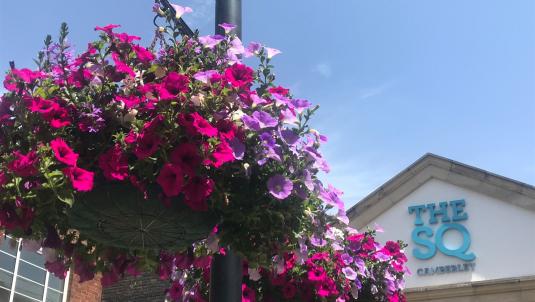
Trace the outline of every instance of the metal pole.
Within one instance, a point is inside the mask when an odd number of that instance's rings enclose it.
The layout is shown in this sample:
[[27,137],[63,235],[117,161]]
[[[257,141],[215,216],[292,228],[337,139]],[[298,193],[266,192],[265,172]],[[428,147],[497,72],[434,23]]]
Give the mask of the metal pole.
[[242,27],[242,13],[241,0],[216,0],[216,7],[215,30],[217,34],[224,34],[224,30],[217,25],[224,23],[229,23],[235,25],[234,33],[241,39],[242,33],[241,29]]
[[[231,250],[227,250],[225,255],[215,255],[211,263],[210,290],[210,294],[209,298],[210,302],[242,302],[242,292],[241,287],[243,275],[242,270],[242,259]],[[241,11],[241,0],[216,0],[215,33],[223,35],[225,30],[217,25],[227,23],[235,25],[234,33],[241,39],[241,28],[242,24]]]
[[241,258],[231,251],[227,251],[226,255],[218,255],[214,256],[211,266],[211,277],[209,302],[241,302],[242,298],[242,291],[241,287],[243,274],[242,273],[242,262]]

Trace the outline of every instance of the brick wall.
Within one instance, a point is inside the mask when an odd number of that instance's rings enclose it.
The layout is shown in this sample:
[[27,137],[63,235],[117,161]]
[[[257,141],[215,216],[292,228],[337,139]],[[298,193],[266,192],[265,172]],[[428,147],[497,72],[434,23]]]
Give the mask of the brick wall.
[[169,283],[168,281],[161,281],[155,273],[148,273],[137,277],[127,277],[121,280],[117,283],[103,289],[102,298],[102,302],[122,302],[126,301],[131,302],[163,302],[165,299],[165,291],[168,287]]
[[100,281],[100,275],[98,275],[92,280],[81,283],[79,281],[79,276],[73,273],[70,279],[68,293],[68,302],[101,302],[102,289]]

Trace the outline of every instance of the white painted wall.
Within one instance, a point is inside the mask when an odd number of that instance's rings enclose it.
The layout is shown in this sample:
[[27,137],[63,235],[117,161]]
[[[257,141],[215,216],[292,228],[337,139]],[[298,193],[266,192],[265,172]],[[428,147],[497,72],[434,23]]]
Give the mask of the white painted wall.
[[[370,223],[370,228],[376,223],[385,229],[385,233],[378,233],[378,240],[383,243],[388,240],[395,240],[400,239],[409,245],[405,250],[408,257],[408,265],[413,274],[407,278],[407,288],[420,287],[505,278],[535,275],[535,212],[518,207],[506,202],[435,179],[431,179]],[[453,264],[460,264],[465,262],[456,258],[444,255],[437,250],[437,254],[429,260],[418,260],[412,254],[413,245],[411,238],[411,233],[414,227],[415,214],[408,214],[408,206],[434,202],[447,201],[465,198],[466,202],[465,212],[469,215],[468,220],[459,222],[467,228],[471,236],[471,246],[469,250],[475,253],[477,257],[474,261],[476,264],[474,272],[460,272],[428,276],[418,276],[416,272],[417,268]],[[447,232],[445,238],[446,246],[454,247],[459,246],[460,238],[456,238],[455,232]],[[423,215],[424,223],[428,225],[428,212]],[[435,232],[440,224],[430,226]]]

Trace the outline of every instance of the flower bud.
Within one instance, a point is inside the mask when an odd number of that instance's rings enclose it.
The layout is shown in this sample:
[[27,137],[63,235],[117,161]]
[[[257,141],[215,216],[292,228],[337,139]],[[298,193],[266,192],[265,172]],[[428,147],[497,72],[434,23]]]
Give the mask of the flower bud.
[[204,94],[200,93],[196,95],[194,95],[191,99],[191,101],[194,105],[198,107],[203,105],[204,103]]
[[124,122],[132,122],[134,121],[136,116],[138,112],[136,109],[130,109],[128,113],[124,116],[123,121]]

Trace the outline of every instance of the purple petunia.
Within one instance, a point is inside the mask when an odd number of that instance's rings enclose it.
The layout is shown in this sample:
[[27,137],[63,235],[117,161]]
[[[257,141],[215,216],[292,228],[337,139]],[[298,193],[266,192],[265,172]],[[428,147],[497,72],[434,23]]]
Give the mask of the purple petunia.
[[224,29],[225,33],[229,33],[231,31],[235,28],[237,27],[233,24],[227,23],[220,23],[222,24],[218,24],[218,26]]
[[210,82],[208,81],[215,75],[219,73],[215,70],[208,70],[206,71],[202,71],[195,73],[193,77],[197,80],[206,84]]
[[281,53],[281,51],[277,49],[273,48],[265,47],[265,49],[267,53],[267,58],[270,59],[276,55]]
[[346,267],[342,268],[342,271],[346,278],[346,279],[351,280],[355,280],[357,277],[357,273],[350,267]]
[[242,116],[242,120],[246,127],[252,130],[258,131],[261,129],[274,127],[278,125],[278,121],[274,118],[268,113],[261,111],[255,111],[251,116],[245,115]]
[[280,135],[283,141],[288,145],[292,146],[296,144],[297,143],[299,139],[299,135],[292,130],[290,129],[280,130]]
[[310,241],[313,246],[318,247],[323,247],[327,244],[327,240],[321,237],[316,235],[317,234],[313,234],[310,238]]
[[288,197],[291,193],[293,188],[293,184],[292,181],[281,175],[277,174],[269,178],[267,185],[269,191],[271,195],[280,200],[282,200]]
[[209,35],[205,36],[202,36],[198,38],[200,43],[206,48],[208,48],[212,49],[216,46],[222,41],[224,40],[224,37],[220,35]]
[[340,194],[341,196],[342,192],[338,190],[331,185],[329,185],[327,189],[323,188],[320,188],[320,191],[319,198],[326,203],[330,205],[338,207],[340,209],[344,209],[344,203],[340,198]]
[[177,19],[181,18],[183,14],[190,13],[193,11],[190,7],[183,7],[179,5],[173,4],[171,4],[171,5],[175,11],[175,16]]

